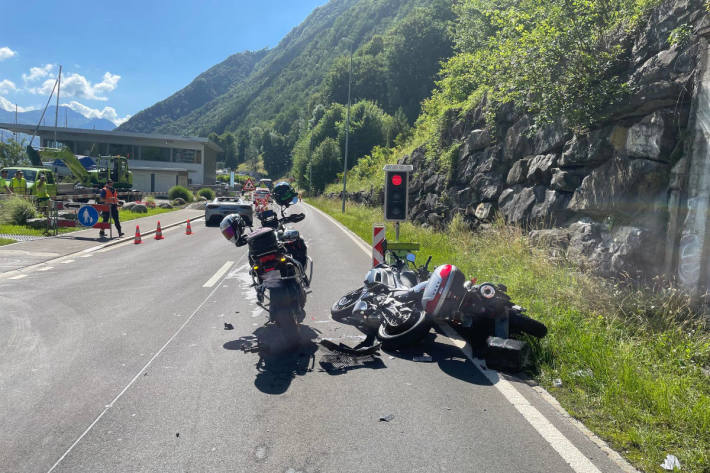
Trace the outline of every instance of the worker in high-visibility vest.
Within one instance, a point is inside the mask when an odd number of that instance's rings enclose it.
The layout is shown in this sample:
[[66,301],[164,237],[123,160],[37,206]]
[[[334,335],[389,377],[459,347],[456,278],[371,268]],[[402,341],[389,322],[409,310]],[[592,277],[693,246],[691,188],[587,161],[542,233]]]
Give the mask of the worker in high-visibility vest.
[[33,192],[36,198],[38,208],[44,211],[48,208],[49,199],[50,197],[48,192],[47,187],[46,177],[44,173],[40,173],[38,179],[34,185]]
[[13,194],[25,195],[27,192],[27,183],[25,179],[21,170],[17,170],[14,176],[11,180],[11,186]]
[[[118,206],[118,200],[117,193],[113,186],[113,181],[109,178],[106,184],[100,193],[100,200],[109,206],[109,210],[114,223],[119,233],[119,237],[124,235],[121,229],[121,226],[119,221]],[[102,222],[106,223],[109,219],[109,211],[105,212],[102,212]],[[105,233],[103,229],[101,229],[98,237],[104,237]]]
[[9,186],[8,174],[7,170],[3,169],[0,173],[0,193],[5,193],[12,194],[12,190]]

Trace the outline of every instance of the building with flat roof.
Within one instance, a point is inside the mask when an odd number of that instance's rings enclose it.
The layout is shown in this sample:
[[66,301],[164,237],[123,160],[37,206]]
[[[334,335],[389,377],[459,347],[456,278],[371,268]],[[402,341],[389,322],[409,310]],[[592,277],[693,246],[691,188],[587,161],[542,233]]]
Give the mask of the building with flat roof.
[[[210,185],[216,183],[216,166],[217,156],[222,150],[218,145],[205,138],[155,134],[40,126],[37,130],[41,146],[55,145],[55,136],[59,146],[66,146],[76,155],[98,156],[103,155],[122,155],[128,158],[129,168],[133,173],[133,184],[136,189],[147,192],[164,192],[174,185]],[[35,125],[4,123],[0,123],[0,129],[31,135],[35,132]]]

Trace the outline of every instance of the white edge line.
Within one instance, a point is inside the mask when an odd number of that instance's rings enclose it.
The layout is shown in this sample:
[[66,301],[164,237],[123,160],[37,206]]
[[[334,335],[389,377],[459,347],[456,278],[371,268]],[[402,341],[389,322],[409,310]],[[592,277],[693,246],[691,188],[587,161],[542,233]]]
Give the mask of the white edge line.
[[[540,386],[534,386],[534,391],[541,395],[542,399],[548,403],[585,436],[596,445],[618,466],[626,473],[640,473],[617,452],[611,448],[601,439],[592,432],[582,423],[573,418],[550,393]],[[484,368],[481,361],[475,362],[469,347],[462,347],[450,335],[453,330],[449,326],[439,325],[452,343],[458,347],[487,378],[495,377],[497,381],[490,380],[497,389],[501,390],[498,384],[502,380],[520,397],[524,399],[512,384],[499,376],[497,372]],[[329,215],[317,208],[304,202],[309,207],[324,216],[344,232],[370,257],[372,248],[368,248],[361,238]],[[540,434],[545,437],[523,412],[522,412],[515,403],[512,403]],[[588,463],[590,461],[575,447],[570,443],[573,449],[577,451]],[[600,471],[591,463],[593,470],[575,470],[578,471]],[[545,422],[549,423],[545,417],[535,409],[538,414]],[[551,424],[549,425],[558,432],[561,437],[570,442]],[[566,462],[567,458],[558,451]],[[486,372],[493,373],[490,377]],[[555,444],[550,444],[557,450]]]
[[110,403],[105,406],[103,410],[78,438],[72,444],[62,455],[46,473],[51,473],[73,449],[89,432],[93,427],[105,414],[141,376],[158,356],[162,353],[177,335],[179,335],[184,328],[219,288],[219,285],[212,290],[178,329],[166,342],[148,361],[138,372],[132,379],[115,397]]
[[204,285],[203,283],[203,287],[209,288],[214,286],[217,281],[229,270],[234,263],[233,261],[227,261]]
[[600,473],[599,469],[536,408],[518,391],[512,383],[504,378],[496,371],[485,368],[482,360],[473,357],[470,345],[459,337],[452,328],[445,324],[438,324],[439,328],[445,333],[446,337],[458,347],[474,365],[524,418],[548,443],[576,473]]

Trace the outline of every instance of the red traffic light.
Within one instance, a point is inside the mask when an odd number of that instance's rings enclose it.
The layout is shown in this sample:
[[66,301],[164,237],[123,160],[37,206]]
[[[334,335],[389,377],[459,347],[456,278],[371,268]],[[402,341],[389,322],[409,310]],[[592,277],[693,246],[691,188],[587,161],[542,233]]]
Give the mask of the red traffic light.
[[402,176],[399,174],[393,174],[391,178],[391,182],[394,186],[398,186],[402,184]]

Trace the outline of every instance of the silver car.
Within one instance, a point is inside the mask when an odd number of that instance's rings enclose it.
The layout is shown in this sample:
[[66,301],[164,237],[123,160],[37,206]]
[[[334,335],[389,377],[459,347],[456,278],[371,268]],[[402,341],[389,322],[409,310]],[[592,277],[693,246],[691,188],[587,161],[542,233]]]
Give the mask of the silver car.
[[206,225],[218,225],[226,215],[236,213],[240,215],[248,226],[251,226],[253,221],[253,208],[251,203],[243,201],[238,197],[218,197],[206,205],[205,214],[205,221]]

